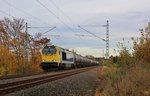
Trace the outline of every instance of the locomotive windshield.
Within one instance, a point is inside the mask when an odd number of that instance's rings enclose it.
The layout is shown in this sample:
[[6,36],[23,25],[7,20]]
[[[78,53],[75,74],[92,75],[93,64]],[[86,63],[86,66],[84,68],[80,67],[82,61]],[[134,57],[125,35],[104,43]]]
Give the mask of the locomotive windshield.
[[43,54],[56,54],[56,50],[55,46],[45,46],[43,50],[42,51]]

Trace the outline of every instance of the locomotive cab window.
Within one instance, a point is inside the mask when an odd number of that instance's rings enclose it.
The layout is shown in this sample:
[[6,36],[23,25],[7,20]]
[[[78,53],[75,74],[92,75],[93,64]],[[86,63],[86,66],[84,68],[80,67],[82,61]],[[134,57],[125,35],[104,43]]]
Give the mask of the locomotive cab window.
[[56,48],[53,46],[51,47],[50,47],[49,51],[50,49],[50,54],[56,54]]
[[48,45],[47,47],[46,45],[42,51],[43,54],[49,54],[50,52]]
[[55,46],[50,46],[52,47],[48,46],[45,46],[43,50],[42,51],[43,54],[56,54],[56,50]]
[[66,53],[64,52],[62,52],[62,60],[66,60]]

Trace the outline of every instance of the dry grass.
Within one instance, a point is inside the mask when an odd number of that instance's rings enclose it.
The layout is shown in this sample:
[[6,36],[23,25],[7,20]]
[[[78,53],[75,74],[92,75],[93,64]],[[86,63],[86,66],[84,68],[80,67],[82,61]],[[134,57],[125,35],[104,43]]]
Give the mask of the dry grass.
[[117,82],[118,84],[119,96],[149,96],[150,94],[150,70],[149,71],[148,67],[150,68],[148,64],[146,67],[148,68],[143,67],[144,64],[140,65],[142,64],[137,64],[137,65],[133,67],[127,72],[119,83]]
[[98,88],[97,88],[95,96],[150,96],[150,68],[149,64],[139,63],[141,64],[136,64],[136,65],[126,72],[126,74],[122,74],[118,72],[119,71],[114,68],[102,67],[100,71],[99,78],[99,83],[100,81]]

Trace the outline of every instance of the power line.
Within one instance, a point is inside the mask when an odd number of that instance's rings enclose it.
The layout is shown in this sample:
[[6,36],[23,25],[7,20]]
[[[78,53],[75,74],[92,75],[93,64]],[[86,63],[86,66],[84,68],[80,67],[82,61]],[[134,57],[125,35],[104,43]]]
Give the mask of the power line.
[[98,38],[104,41],[106,41],[106,40],[98,36],[87,30],[83,28],[79,25],[78,26],[78,27],[90,34],[93,35],[93,36]]
[[43,28],[52,28],[41,34],[42,35],[43,35],[56,28],[56,26],[52,27],[26,27],[29,28],[36,28],[34,29]]
[[35,0],[43,7],[50,13],[54,16],[55,16],[57,20],[58,20],[68,28],[72,31],[74,31],[66,24],[54,13],[47,7],[41,2],[39,0]]
[[106,27],[106,25],[81,25],[79,26],[88,27]]
[[47,36],[58,37],[62,37],[59,35],[45,35]]
[[[50,27],[26,27],[29,28],[34,28],[38,30],[39,31],[43,31],[41,30],[36,28],[52,28]],[[15,16],[10,15],[7,13],[1,10],[0,11],[0,12],[6,15],[14,17]],[[29,24],[28,23],[28,25],[29,25]],[[26,30],[27,30],[27,29],[26,28]]]
[[[48,24],[37,17],[32,15],[29,13],[28,13],[25,11],[18,8],[5,0],[4,3],[5,3],[10,6],[23,13],[23,14],[30,15],[32,17],[36,18],[36,19],[41,21],[47,25],[50,25]],[[46,26],[44,27],[31,27],[34,28],[39,31],[42,31],[38,28],[51,28],[53,27]],[[2,12],[7,15],[9,16],[11,15],[5,12],[1,11]],[[47,30],[49,31],[45,31],[48,32],[52,30]],[[14,17],[13,15],[12,17]],[[30,28],[29,26],[28,28]],[[28,25],[29,25],[29,24],[28,23]],[[30,24],[30,26],[31,26],[31,25]]]
[[29,15],[35,19],[36,19],[46,24],[46,25],[50,25],[39,18],[35,16],[34,16],[31,14],[25,11],[20,9],[21,8],[18,8],[10,3],[6,0],[3,0],[3,2],[10,6],[23,13],[24,14]]
[[[0,12],[4,14],[9,16],[13,17],[15,17],[1,10],[0,11]],[[31,27],[27,27],[25,28],[30,28]],[[30,24],[26,24],[26,26],[28,25]],[[37,28],[36,29],[39,31]],[[27,30],[28,29],[26,29],[26,30]],[[41,31],[41,30],[40,29],[40,31]],[[25,32],[26,32],[26,31],[25,30]]]
[[64,13],[64,11],[59,8],[53,0],[49,0],[61,13],[65,16],[66,16],[67,19],[74,25],[75,25],[69,16]]
[[94,37],[90,35],[89,35],[77,34],[74,35],[79,36],[83,36],[83,37],[87,36],[90,37]]
[[[34,28],[51,28],[53,27],[46,26],[44,27],[31,27]],[[30,28],[30,27],[29,26],[29,28]]]
[[[81,39],[84,39],[80,37],[93,37],[92,35],[84,35],[84,34],[75,34],[75,36],[78,36]],[[94,37],[96,37],[94,36]],[[99,39],[99,38],[98,39]]]
[[[33,28],[40,32],[42,31],[44,30],[42,30],[38,27],[31,27],[31,25],[29,23],[28,26],[29,24],[28,28]],[[52,28],[50,27],[49,27],[47,28]],[[41,26],[41,28],[42,28],[42,27]]]
[[56,26],[53,27],[47,31],[41,34],[43,35],[56,28]]
[[84,27],[100,27],[98,26],[106,27],[106,39],[101,38],[91,32],[88,31],[80,26],[77,27],[79,27],[83,30],[89,33],[90,34],[91,34],[96,37],[100,39],[101,39],[106,42],[106,59],[110,58],[109,57],[109,21],[107,19],[106,24],[107,25],[84,25]]

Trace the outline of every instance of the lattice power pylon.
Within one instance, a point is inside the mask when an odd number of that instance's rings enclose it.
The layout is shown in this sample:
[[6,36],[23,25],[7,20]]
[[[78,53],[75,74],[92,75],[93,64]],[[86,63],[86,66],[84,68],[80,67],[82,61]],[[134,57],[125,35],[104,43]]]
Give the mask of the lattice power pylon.
[[106,59],[110,58],[109,57],[109,21],[107,19],[106,26]]
[[[107,19],[106,25],[83,25],[81,26],[88,27],[106,27],[106,39],[104,39],[98,36],[87,30],[80,26],[77,26],[80,28],[90,34],[93,35],[93,36],[98,38],[106,42],[106,51],[105,56],[107,60],[109,57],[109,21]],[[84,36],[85,36],[85,35],[84,34]]]

